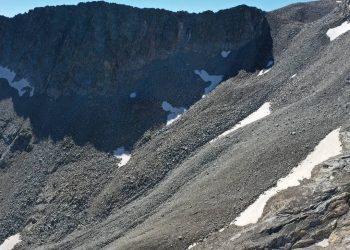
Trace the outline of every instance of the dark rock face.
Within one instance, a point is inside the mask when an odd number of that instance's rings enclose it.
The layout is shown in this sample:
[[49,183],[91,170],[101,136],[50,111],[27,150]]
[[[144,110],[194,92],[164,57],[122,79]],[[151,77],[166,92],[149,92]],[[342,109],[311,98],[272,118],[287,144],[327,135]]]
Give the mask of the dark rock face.
[[[142,10],[130,7],[96,2],[77,6],[51,7],[37,9],[26,14],[17,16],[7,22],[7,27],[3,27],[1,47],[1,63],[8,66],[19,74],[28,77],[34,85],[38,93],[46,93],[50,96],[57,97],[74,93],[91,94],[95,92],[113,94],[123,92],[135,79],[128,79],[138,71],[142,71],[143,67],[157,60],[166,60],[178,54],[196,53],[208,60],[214,57],[223,50],[233,50],[237,53],[241,48],[248,44],[255,43],[251,48],[256,52],[264,46],[268,46],[268,27],[261,11],[243,6],[215,14],[208,12],[198,15],[183,13],[175,13],[159,10]],[[264,54],[269,52],[262,50],[257,53],[252,53],[254,60],[248,58],[244,60],[252,71],[258,66],[263,66]]]
[[[164,122],[167,114],[161,109],[161,102],[166,101],[177,107],[189,107],[202,96],[208,84],[202,81],[193,71],[204,69],[211,75],[222,75],[225,79],[236,74],[242,69],[249,71],[264,67],[271,56],[272,43],[267,22],[262,11],[244,6],[216,13],[206,12],[198,15],[182,12],[174,13],[162,10],[145,10],[113,4],[95,2],[76,6],[67,6],[40,8],[10,19],[1,20],[0,35],[0,65],[7,66],[19,76],[28,79],[35,88],[36,97],[28,101],[27,107],[23,109],[16,107],[22,115],[30,118],[39,137],[50,137],[56,140],[62,139],[66,135],[73,136],[79,144],[91,142],[100,149],[109,151],[118,146],[132,147],[145,131]],[[223,50],[232,52],[228,58],[223,58],[220,54]],[[131,93],[136,93],[136,98],[129,98]]]

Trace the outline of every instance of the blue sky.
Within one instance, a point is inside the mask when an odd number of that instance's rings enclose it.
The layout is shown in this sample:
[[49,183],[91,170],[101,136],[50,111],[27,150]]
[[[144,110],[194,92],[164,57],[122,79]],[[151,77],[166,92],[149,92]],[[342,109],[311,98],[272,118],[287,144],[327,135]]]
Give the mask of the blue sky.
[[[275,9],[296,2],[308,2],[308,0],[107,0],[110,2],[120,3],[140,7],[149,7],[162,8],[175,11],[184,10],[191,12],[199,12],[207,10],[211,10],[216,11],[242,4],[246,4],[251,6],[255,6],[267,11]],[[87,2],[80,0],[0,0],[1,4],[0,15],[13,16],[19,13],[23,13],[35,7],[41,7],[49,5],[76,4],[80,2]]]

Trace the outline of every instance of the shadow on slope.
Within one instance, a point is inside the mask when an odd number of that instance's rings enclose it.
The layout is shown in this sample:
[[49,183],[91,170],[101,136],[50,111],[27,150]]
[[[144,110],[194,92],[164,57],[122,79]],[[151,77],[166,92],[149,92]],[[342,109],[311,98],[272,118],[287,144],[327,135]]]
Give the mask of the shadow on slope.
[[[204,36],[199,23],[207,18],[212,19],[214,14],[209,12],[200,14],[197,19],[191,20],[193,15],[185,13],[170,13],[172,19],[175,14],[181,19],[183,15],[190,26],[194,26],[200,34],[196,37],[192,34],[194,44],[187,48],[172,49],[167,52],[172,54],[164,59],[162,56],[145,64],[143,67],[122,72],[113,72],[118,75],[118,83],[113,85],[106,81],[107,87],[99,93],[93,86],[84,93],[77,91],[70,91],[68,95],[62,95],[56,99],[51,98],[46,94],[37,94],[30,98],[28,95],[21,97],[2,83],[0,99],[11,98],[17,115],[29,119],[35,136],[39,139],[50,138],[54,141],[58,141],[67,136],[72,138],[78,145],[93,144],[98,150],[110,152],[117,147],[124,146],[130,150],[146,131],[165,123],[168,114],[161,109],[161,103],[165,100],[175,106],[188,108],[202,97],[204,89],[210,84],[204,82],[194,74],[194,70],[206,69],[210,74],[223,75],[225,80],[236,75],[242,70],[252,72],[264,68],[269,61],[273,61],[272,50],[272,40],[268,23],[264,17],[252,24],[243,23],[242,29],[245,29],[244,25],[253,25],[255,34],[247,39],[246,31],[242,30],[233,36],[235,41],[223,37],[219,44],[231,44],[232,49],[230,58],[222,58],[219,50],[216,56],[207,51],[209,41],[201,41],[197,39]],[[225,19],[223,23],[234,20],[238,22],[239,12],[249,11],[257,16],[252,18],[253,21],[259,19],[260,11],[243,6],[230,10],[217,13]],[[46,89],[51,86],[63,88],[68,83],[61,83],[57,80],[47,83]],[[27,15],[37,16],[39,12],[52,12],[53,8],[45,8],[32,11]],[[104,4],[94,3],[90,5],[80,5],[90,12],[94,4],[103,10]],[[19,27],[25,25],[25,14],[15,17],[21,22]],[[80,88],[81,84],[75,87],[74,78],[68,84],[69,88]],[[137,98],[130,98],[129,94],[137,92]],[[75,11],[75,7],[69,7],[70,11]],[[217,34],[226,34],[222,30]],[[244,22],[248,22],[252,19],[247,18]],[[215,34],[207,34],[207,36],[215,36]],[[16,46],[21,43],[16,40]],[[35,53],[33,60],[38,57]],[[214,42],[221,39],[214,38]],[[222,45],[215,44],[215,48]],[[62,63],[63,67],[68,62]],[[168,12],[162,12],[162,16]],[[56,71],[51,75],[57,75]],[[29,55],[34,52],[28,51]],[[43,65],[45,69],[50,68]],[[96,74],[100,75],[100,70]],[[32,78],[38,79],[38,76]]]

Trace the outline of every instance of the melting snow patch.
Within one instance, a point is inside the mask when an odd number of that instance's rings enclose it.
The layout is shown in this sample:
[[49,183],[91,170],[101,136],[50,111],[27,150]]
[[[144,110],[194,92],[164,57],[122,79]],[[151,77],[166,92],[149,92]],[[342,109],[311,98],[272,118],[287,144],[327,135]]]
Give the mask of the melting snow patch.
[[327,31],[327,35],[330,39],[330,41],[336,40],[335,39],[349,31],[350,31],[350,21],[345,21],[345,22],[340,25],[340,26],[330,29]]
[[269,199],[275,195],[279,192],[288,188],[300,185],[300,181],[311,178],[311,173],[314,167],[329,159],[330,158],[341,154],[342,150],[341,142],[339,138],[340,133],[340,129],[338,129],[333,131],[322,140],[315,148],[313,152],[308,155],[306,159],[299,164],[296,168],[292,169],[291,173],[287,176],[281,179],[277,182],[277,186],[270,189],[264,193],[252,204],[244,211],[242,212],[236,220],[230,223],[239,226],[245,226],[249,224],[253,224],[258,222],[259,218],[262,216],[264,208]]
[[230,134],[235,131],[245,126],[263,118],[271,114],[271,106],[270,102],[266,102],[268,103],[263,104],[258,110],[254,112],[250,115],[238,123],[231,129],[226,131],[211,141],[209,142],[211,143]]
[[132,98],[136,98],[137,95],[136,92],[132,92],[134,93],[131,93],[129,97]]
[[190,249],[194,248],[197,244],[198,243],[194,243],[187,248]]
[[121,161],[118,163],[118,167],[121,167],[127,164],[131,157],[130,152],[127,151],[126,152],[124,147],[121,147],[117,148],[117,149],[113,151],[113,155]]
[[17,234],[15,235],[14,235],[5,240],[0,246],[0,250],[12,250],[15,246],[16,245],[21,242],[20,235],[21,234]]
[[5,67],[0,66],[0,78],[4,78],[8,81],[10,86],[18,91],[19,96],[23,96],[27,91],[29,88],[30,90],[30,96],[33,96],[34,92],[34,89],[26,79],[22,79],[18,81],[14,81],[14,80],[16,76],[15,72],[14,72],[9,69]]
[[266,69],[268,70],[261,70],[258,75],[259,76],[261,76],[268,73],[271,69]]
[[218,84],[222,82],[223,78],[223,76],[221,75],[210,75],[204,70],[197,70],[193,71],[199,76],[200,76],[201,79],[206,82],[210,82],[211,83],[205,90],[203,97],[204,97],[210,93]]
[[319,246],[325,248],[329,246],[329,239],[325,239],[315,244],[317,246]]
[[231,51],[222,51],[221,54],[222,57],[225,58],[226,58],[230,55]]
[[186,109],[182,107],[178,108],[174,107],[169,103],[165,101],[163,101],[162,105],[162,109],[167,112],[171,112],[170,113],[167,118],[167,126],[171,124],[181,117],[181,116],[186,110]]
[[275,63],[271,60],[267,63],[266,68],[266,69],[260,71],[258,75],[259,76],[261,76],[267,73],[271,70],[271,68],[274,64]]

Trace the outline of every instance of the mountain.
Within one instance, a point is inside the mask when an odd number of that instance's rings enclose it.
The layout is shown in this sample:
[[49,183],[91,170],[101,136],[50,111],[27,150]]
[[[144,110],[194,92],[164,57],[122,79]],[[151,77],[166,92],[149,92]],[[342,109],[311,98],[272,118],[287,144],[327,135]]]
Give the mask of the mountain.
[[19,233],[22,240],[14,249],[274,249],[317,248],[344,249],[348,246],[349,205],[350,89],[349,40],[349,2],[324,1],[296,4],[268,13],[246,6],[221,11],[196,14],[148,9],[138,9],[120,5],[97,2],[68,6],[39,8],[13,18],[0,18],[0,192],[0,242]]
[[[36,108],[20,110],[21,115],[30,118],[34,132],[40,137],[61,140],[68,134],[80,145],[91,143],[101,151],[111,151],[118,147],[125,147],[131,150],[136,141],[148,130],[161,125],[167,120],[167,113],[162,108],[162,103],[167,102],[174,107],[182,107],[187,109],[204,95],[210,84],[205,82],[194,72],[204,70],[210,75],[217,75],[220,81],[237,74],[239,70],[253,71],[257,68],[262,68],[272,55],[271,51],[272,43],[267,22],[262,11],[244,6],[216,13],[208,12],[198,15],[182,12],[174,13],[162,10],[143,10],[126,6],[97,2],[76,5],[40,8],[4,21],[1,30],[0,60],[2,65],[17,74],[17,78],[26,78],[34,89],[35,95],[27,106]],[[226,58],[220,54],[224,51],[231,51],[231,56]],[[234,58],[244,58],[239,61]]]

